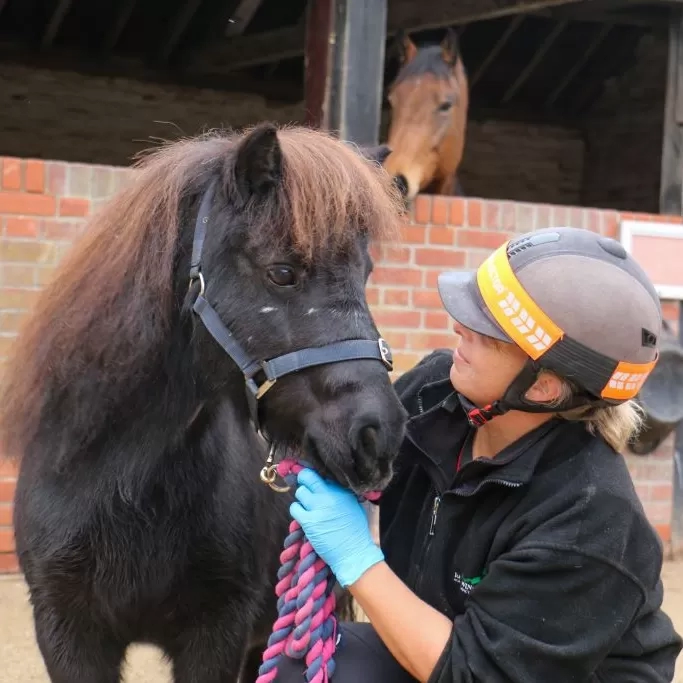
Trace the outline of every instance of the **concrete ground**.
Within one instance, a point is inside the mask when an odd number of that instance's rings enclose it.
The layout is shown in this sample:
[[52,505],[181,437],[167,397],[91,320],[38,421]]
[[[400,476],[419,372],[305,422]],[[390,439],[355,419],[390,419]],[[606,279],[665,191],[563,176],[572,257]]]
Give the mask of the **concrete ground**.
[[[49,683],[39,652],[35,643],[32,623],[23,580],[15,576],[0,576],[0,683]],[[170,683],[170,667],[163,662],[157,650],[147,647],[134,647],[130,650],[124,683]],[[683,634],[683,560],[665,564],[664,572],[665,592],[665,609],[674,622],[679,632]],[[683,683],[683,664],[679,658],[677,673],[674,683]]]

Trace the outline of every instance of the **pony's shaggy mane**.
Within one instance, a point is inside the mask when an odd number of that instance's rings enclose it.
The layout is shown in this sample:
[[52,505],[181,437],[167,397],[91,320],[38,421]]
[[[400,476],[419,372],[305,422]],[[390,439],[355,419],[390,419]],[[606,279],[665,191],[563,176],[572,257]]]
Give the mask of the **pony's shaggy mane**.
[[[163,379],[173,317],[183,304],[174,294],[174,273],[179,257],[181,206],[192,195],[201,192],[212,174],[230,178],[241,136],[213,132],[202,136],[178,141],[151,150],[136,162],[133,181],[88,220],[84,237],[72,248],[43,292],[14,345],[4,373],[0,428],[7,456],[20,458],[39,432],[55,441],[55,449],[72,448],[95,437],[88,430],[102,428],[113,407],[119,406],[151,372]],[[395,238],[399,226],[400,200],[389,178],[379,166],[362,158],[356,150],[323,132],[297,127],[285,127],[277,131],[285,165],[277,199],[249,209],[253,229],[281,240],[283,227],[288,229],[287,240],[304,260],[312,260],[322,251],[342,247],[361,232],[376,240]],[[93,386],[99,386],[97,405],[93,405]],[[194,216],[190,217],[186,231],[194,228]],[[69,435],[63,422],[74,424]],[[148,366],[153,359],[159,359],[157,368]],[[277,221],[272,214],[277,203]]]

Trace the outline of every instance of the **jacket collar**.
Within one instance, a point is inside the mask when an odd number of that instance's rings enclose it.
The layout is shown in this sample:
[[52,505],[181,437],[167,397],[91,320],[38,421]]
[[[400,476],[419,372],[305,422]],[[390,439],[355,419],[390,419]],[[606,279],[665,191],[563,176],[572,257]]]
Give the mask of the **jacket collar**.
[[585,426],[579,423],[569,423],[559,418],[552,419],[517,440],[491,459],[481,459],[466,463],[456,477],[456,463],[461,448],[471,430],[465,412],[449,379],[424,385],[418,396],[419,412],[407,422],[407,436],[416,447],[430,476],[438,490],[442,493],[451,488],[454,492],[465,495],[481,485],[484,480],[491,479],[510,485],[519,486],[526,484],[530,481],[541,459],[551,444],[568,436],[567,430],[573,433],[586,434]]

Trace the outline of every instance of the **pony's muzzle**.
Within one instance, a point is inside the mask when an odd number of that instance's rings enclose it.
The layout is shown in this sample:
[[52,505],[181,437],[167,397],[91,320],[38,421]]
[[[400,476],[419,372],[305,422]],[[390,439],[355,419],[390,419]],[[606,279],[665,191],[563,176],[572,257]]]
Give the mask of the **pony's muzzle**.
[[391,474],[391,468],[393,457],[397,448],[393,443],[391,426],[377,413],[368,411],[353,417],[344,438],[335,430],[316,425],[307,429],[303,442],[304,457],[314,464],[319,464],[324,470],[341,484],[350,487],[359,495],[368,491],[383,488]]

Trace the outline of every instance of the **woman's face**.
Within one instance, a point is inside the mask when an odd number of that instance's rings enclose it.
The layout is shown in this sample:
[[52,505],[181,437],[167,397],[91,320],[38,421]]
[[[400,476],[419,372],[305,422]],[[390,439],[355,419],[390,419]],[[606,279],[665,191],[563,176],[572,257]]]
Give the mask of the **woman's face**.
[[456,321],[453,327],[457,340],[450,372],[450,379],[456,390],[462,394],[478,407],[483,407],[501,398],[511,383],[521,371],[528,357],[520,348],[513,344],[502,343],[475,332]]

